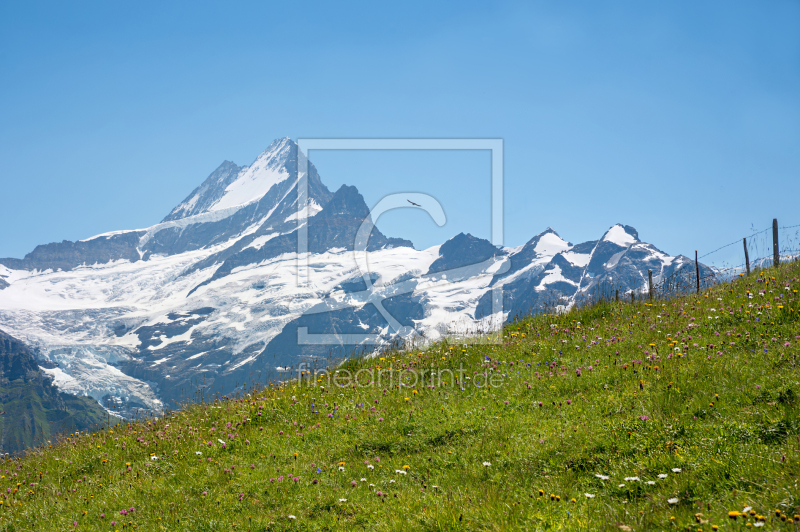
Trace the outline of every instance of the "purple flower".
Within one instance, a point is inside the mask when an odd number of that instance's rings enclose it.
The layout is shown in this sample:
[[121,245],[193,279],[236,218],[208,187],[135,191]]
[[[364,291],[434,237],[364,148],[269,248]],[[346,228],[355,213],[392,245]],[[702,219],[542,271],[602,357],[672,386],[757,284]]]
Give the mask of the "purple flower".
[[639,416],[638,420],[639,419],[643,421],[645,421],[649,420],[649,416],[643,415],[644,416]]

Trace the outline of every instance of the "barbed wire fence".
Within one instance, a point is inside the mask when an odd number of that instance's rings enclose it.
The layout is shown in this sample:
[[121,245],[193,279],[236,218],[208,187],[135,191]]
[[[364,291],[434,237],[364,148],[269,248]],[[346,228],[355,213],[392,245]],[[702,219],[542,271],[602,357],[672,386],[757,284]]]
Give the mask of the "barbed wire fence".
[[[617,301],[647,301],[668,299],[692,293],[697,293],[741,275],[749,275],[774,264],[800,260],[800,224],[781,226],[774,219],[772,225],[760,230],[753,227],[750,234],[705,253],[691,257],[680,266],[664,273],[650,270],[643,271],[637,270],[629,274],[627,278],[618,278],[613,281],[601,281],[590,288],[571,296],[555,295],[539,302],[536,306],[510,317],[511,322],[533,313],[561,313],[569,310]],[[738,254],[738,261],[730,259]]]
[[[773,224],[761,230],[754,230],[751,234],[695,257],[695,261],[683,265],[666,276],[655,281],[642,282],[632,291],[636,294],[649,299],[666,299],[694,292],[698,292],[742,275],[749,275],[758,270],[769,267],[776,263],[782,263],[800,260],[800,224],[779,226],[776,219]],[[731,261],[730,257],[734,252],[736,245],[740,250],[740,261]],[[715,255],[724,257],[715,265]]]

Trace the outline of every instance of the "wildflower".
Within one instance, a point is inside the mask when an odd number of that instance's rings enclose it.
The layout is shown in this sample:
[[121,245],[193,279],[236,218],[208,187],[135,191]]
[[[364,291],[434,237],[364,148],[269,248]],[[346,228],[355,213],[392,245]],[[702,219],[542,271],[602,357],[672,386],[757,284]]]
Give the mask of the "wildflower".
[[287,518],[292,519],[296,519],[296,516],[295,516],[291,514],[287,516],[289,517]]
[[491,466],[491,463],[487,461],[485,461],[481,464],[485,467],[487,467]]
[[408,465],[403,465],[403,469],[405,470],[409,470],[410,468],[410,466]]
[[595,474],[596,477],[602,480],[607,480],[611,477],[600,474]]
[[644,416],[639,416],[638,420],[639,419],[643,421],[645,421],[649,420],[649,416],[643,415]]
[[672,472],[675,473],[681,473],[682,469],[680,468],[672,468]]
[[666,474],[660,474],[659,473],[658,478],[664,479],[662,478],[666,478],[669,476]]
[[402,470],[395,470],[395,473],[400,474],[406,475],[406,471]]
[[638,481],[640,480],[639,477],[625,477],[624,480],[627,481]]
[[666,501],[670,504],[678,504],[679,500],[678,498],[671,498]]
[[200,451],[196,451],[196,455],[202,455],[202,452]]
[[357,482],[354,480],[352,480],[350,484],[351,484],[352,487],[357,487]]
[[647,484],[650,485],[654,485],[656,484],[655,481],[647,481]]
[[585,497],[590,498],[595,498],[596,494],[584,493]]
[[341,466],[339,466],[338,469],[340,471],[345,471],[345,468]]
[[154,455],[152,457],[151,455],[151,460],[158,460],[158,457]]
[[374,470],[374,466],[370,464],[371,465],[367,465],[367,468],[371,470]]
[[347,502],[347,499],[345,498],[341,498],[340,497],[339,502]]
[[361,478],[360,480],[361,482],[365,482],[368,480],[365,478]]

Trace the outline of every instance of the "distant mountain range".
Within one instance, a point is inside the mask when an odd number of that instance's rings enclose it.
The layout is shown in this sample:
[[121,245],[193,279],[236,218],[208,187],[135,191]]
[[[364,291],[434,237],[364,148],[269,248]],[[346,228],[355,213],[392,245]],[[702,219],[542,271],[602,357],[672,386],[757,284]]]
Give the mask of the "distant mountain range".
[[[309,161],[307,174],[298,175],[298,147],[290,138],[277,139],[247,167],[226,161],[157,225],[143,229],[105,233],[80,241],[40,245],[22,259],[0,259],[0,326],[36,349],[39,363],[51,367],[55,385],[67,392],[89,395],[107,407],[129,417],[141,410],[159,411],[198,393],[230,392],[251,381],[279,378],[279,370],[303,362],[320,365],[343,355],[365,340],[388,342],[413,329],[430,341],[451,334],[482,330],[514,315],[553,306],[567,307],[601,287],[616,286],[624,295],[647,279],[648,268],[657,282],[692,261],[684,256],[673,257],[640,240],[636,229],[623,225],[612,226],[597,240],[573,245],[548,228],[520,247],[496,247],[486,240],[462,234],[427,250],[416,250],[409,240],[387,237],[374,227],[366,245],[370,273],[365,280],[352,255],[356,234],[370,210],[355,187],[345,186],[331,193]],[[339,346],[297,341],[302,331],[340,340]],[[307,223],[308,255],[297,258],[298,230]],[[493,288],[502,288],[502,314],[492,314]],[[298,201],[298,186],[309,191],[302,206]],[[298,286],[298,266],[310,282]]]

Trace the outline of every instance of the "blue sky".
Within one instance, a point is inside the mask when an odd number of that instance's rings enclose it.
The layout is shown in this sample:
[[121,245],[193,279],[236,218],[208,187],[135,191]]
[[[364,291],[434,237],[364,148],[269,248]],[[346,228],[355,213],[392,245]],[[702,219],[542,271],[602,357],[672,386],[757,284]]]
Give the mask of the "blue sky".
[[[453,137],[504,138],[505,151],[505,245],[519,245],[550,225],[572,243],[596,238],[617,221],[637,227],[641,238],[672,254],[703,253],[769,225],[774,216],[784,225],[800,224],[800,4],[792,1],[728,2],[663,2],[388,3],[144,2],[3,2],[0,12],[0,256],[20,257],[41,243],[84,238],[105,231],[146,227],[159,221],[225,159],[248,165],[274,138]],[[387,214],[378,225],[387,234],[411,239],[419,247],[433,246],[462,231],[489,238],[489,158],[487,153],[318,152],[310,154],[328,188],[356,184],[370,205],[393,191],[419,191],[437,196],[448,214],[448,225],[437,229],[423,213],[409,210]]]

